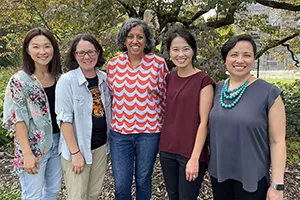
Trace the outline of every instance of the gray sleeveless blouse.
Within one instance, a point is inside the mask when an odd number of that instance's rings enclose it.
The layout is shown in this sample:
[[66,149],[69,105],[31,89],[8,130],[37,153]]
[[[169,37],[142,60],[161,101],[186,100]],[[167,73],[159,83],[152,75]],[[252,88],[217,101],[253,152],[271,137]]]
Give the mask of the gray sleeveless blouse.
[[259,180],[265,176],[269,179],[270,157],[270,153],[268,131],[268,113],[276,98],[280,95],[282,91],[274,85],[259,79],[247,87],[242,97],[235,107],[228,109],[223,108],[219,102],[220,95],[224,82],[221,82],[216,85],[214,101],[214,105],[210,113],[209,124],[209,131],[210,147],[211,153],[208,172],[214,177],[218,179],[218,182],[222,182],[228,179],[233,179],[241,182],[245,190],[249,192],[253,192],[257,190],[257,184]]

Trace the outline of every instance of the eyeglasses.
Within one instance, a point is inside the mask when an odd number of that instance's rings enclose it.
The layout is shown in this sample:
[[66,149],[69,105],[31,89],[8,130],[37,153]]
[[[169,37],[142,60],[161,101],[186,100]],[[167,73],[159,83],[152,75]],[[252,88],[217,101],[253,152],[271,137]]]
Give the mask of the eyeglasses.
[[76,57],[83,58],[86,54],[90,57],[95,57],[98,53],[98,51],[96,50],[91,50],[85,51],[81,50],[83,51],[77,51],[74,53],[78,56]]

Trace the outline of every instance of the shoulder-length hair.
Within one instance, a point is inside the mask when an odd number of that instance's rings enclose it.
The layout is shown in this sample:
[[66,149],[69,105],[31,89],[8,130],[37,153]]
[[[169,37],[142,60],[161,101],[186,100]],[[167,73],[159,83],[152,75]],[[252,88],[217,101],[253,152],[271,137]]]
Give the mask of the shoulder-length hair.
[[192,61],[193,63],[197,61],[197,57],[196,59],[197,53],[197,43],[195,38],[191,32],[186,29],[181,28],[177,28],[177,29],[172,30],[169,35],[166,42],[166,45],[168,53],[170,54],[170,49],[172,41],[177,37],[182,37],[188,44],[192,49],[194,54],[193,53]]
[[54,49],[53,56],[52,60],[49,62],[48,67],[48,72],[55,77],[62,73],[62,69],[61,66],[59,49],[58,44],[52,33],[48,30],[41,28],[34,28],[27,32],[23,42],[22,57],[22,67],[25,72],[30,75],[34,73],[35,71],[35,67],[34,62],[28,52],[28,47],[31,40],[36,36],[42,35],[48,38],[50,41]]
[[67,69],[72,70],[78,68],[79,66],[75,57],[75,54],[76,48],[79,42],[80,41],[82,40],[87,41],[94,45],[95,49],[97,50],[99,54],[97,63],[95,67],[99,67],[100,68],[105,62],[105,60],[103,56],[103,50],[101,46],[97,40],[93,35],[87,34],[78,34],[73,40],[69,49],[67,53],[66,58],[65,64],[67,68]]
[[255,42],[251,35],[247,34],[240,34],[242,35],[237,35],[232,37],[227,41],[224,43],[221,49],[221,53],[224,63],[226,60],[226,58],[229,51],[240,41],[245,41],[250,42],[253,48],[253,52],[255,58],[256,57],[257,49],[256,43]]
[[147,54],[153,51],[154,49],[154,41],[152,33],[149,27],[145,21],[135,18],[129,18],[123,23],[121,27],[117,38],[117,42],[119,47],[119,50],[124,52],[127,51],[127,48],[125,44],[127,36],[131,29],[139,25],[141,25],[143,29],[146,39],[146,43],[144,51],[145,54]]

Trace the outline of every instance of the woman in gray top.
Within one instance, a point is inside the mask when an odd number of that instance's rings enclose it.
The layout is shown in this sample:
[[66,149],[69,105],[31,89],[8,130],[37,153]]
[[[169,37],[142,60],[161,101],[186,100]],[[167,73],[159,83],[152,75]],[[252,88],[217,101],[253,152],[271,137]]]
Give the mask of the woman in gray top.
[[[209,166],[209,172],[211,176],[214,200],[229,200],[233,199],[250,200],[283,200],[283,181],[286,160],[285,129],[285,109],[280,95],[282,91],[275,86],[262,80],[251,76],[250,72],[254,65],[256,50],[256,44],[250,35],[244,34],[233,37],[224,44],[221,51],[223,59],[230,75],[229,79],[217,84],[215,93],[214,104],[210,114],[209,125],[211,156]],[[268,175],[271,164],[272,176]]]

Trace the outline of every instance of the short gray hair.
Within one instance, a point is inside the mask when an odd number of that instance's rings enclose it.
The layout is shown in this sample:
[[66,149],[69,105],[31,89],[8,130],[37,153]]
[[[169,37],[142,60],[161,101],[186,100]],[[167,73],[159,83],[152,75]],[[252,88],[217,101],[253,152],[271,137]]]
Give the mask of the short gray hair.
[[139,25],[141,25],[143,28],[146,39],[146,43],[144,51],[147,54],[153,51],[154,47],[154,39],[151,31],[149,27],[145,21],[135,18],[129,18],[123,23],[120,29],[117,39],[118,46],[120,51],[127,51],[127,48],[125,44],[127,36],[131,29]]

